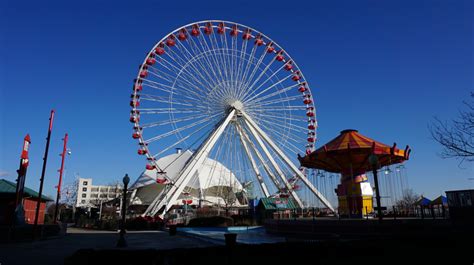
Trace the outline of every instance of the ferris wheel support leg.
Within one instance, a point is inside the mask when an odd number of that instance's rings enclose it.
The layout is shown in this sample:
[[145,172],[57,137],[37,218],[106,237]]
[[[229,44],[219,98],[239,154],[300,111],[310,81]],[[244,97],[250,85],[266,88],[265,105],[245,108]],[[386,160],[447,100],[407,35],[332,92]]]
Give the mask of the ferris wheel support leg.
[[250,131],[255,138],[270,162],[277,172],[277,175],[279,175],[285,186],[300,208],[304,208],[304,206],[301,200],[294,190],[292,188],[290,184],[286,178],[284,174],[276,162],[271,155],[269,151],[263,142],[260,136],[256,130],[249,122],[250,122],[247,118],[245,115],[245,122]]
[[247,137],[244,137],[245,132],[242,132],[242,130],[241,126],[237,123],[236,124],[237,130],[239,134],[240,138],[241,141],[245,151],[250,161],[259,183],[261,188],[264,195],[267,199],[270,195],[268,190],[259,171],[256,163],[250,151],[247,141],[248,141]]
[[257,148],[255,146],[253,142],[252,142],[247,134],[243,128],[241,128],[244,136],[247,140],[250,145],[250,146],[256,155],[259,160],[262,164],[266,173],[270,178],[274,184],[277,188],[279,191],[281,188],[281,186],[278,180],[266,162],[264,158]]
[[215,144],[224,131],[227,126],[235,114],[235,110],[232,110],[218,127],[213,132],[201,145],[195,153],[187,163],[185,167],[180,172],[176,180],[170,188],[164,197],[166,198],[160,200],[158,197],[153,201],[154,205],[151,211],[150,212],[146,211],[146,215],[155,215],[164,205],[165,207],[164,211],[160,215],[162,218],[166,212],[170,209],[173,204],[178,198],[182,191],[192,178],[208,156],[209,153]]
[[319,200],[327,207],[333,212],[335,212],[334,209],[327,199],[322,195],[298,168],[292,162],[278,147],[268,136],[265,132],[260,129],[259,127],[246,113],[242,112],[243,115],[247,124],[251,126],[248,127],[255,129],[270,146],[291,169],[304,183]]

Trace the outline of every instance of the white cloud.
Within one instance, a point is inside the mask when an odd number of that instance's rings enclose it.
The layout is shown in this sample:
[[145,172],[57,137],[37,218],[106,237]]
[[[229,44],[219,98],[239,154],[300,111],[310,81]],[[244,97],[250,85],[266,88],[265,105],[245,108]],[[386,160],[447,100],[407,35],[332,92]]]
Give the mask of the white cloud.
[[11,174],[7,171],[3,170],[0,169],[0,177],[6,177],[10,175]]

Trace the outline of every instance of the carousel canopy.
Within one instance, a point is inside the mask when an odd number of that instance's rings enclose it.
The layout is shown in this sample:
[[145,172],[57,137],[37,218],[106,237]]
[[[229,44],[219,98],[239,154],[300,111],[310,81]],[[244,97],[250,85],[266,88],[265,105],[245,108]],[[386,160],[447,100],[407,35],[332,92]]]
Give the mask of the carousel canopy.
[[370,155],[375,155],[378,160],[378,167],[386,166],[403,162],[409,158],[410,150],[408,146],[403,150],[397,149],[396,144],[389,146],[362,135],[356,130],[349,129],[341,131],[340,135],[313,152],[303,157],[299,157],[301,165],[305,167],[321,169],[329,172],[340,173],[344,175],[350,175],[355,176],[366,172],[372,170],[372,166],[369,160]]

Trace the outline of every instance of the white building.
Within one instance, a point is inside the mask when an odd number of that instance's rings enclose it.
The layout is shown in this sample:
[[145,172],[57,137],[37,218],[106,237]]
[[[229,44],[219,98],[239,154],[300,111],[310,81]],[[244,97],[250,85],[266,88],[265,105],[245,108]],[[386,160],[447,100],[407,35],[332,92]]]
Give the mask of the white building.
[[92,178],[79,178],[79,181],[77,189],[76,207],[98,207],[100,204],[100,202],[109,201],[116,198],[120,197],[122,192],[122,187],[118,185],[110,186],[98,186],[92,185]]

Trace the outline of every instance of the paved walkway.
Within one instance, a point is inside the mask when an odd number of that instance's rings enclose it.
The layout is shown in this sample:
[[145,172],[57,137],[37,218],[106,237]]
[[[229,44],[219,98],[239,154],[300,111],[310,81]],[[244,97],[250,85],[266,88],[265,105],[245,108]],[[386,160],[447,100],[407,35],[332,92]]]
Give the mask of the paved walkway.
[[[0,245],[0,265],[47,264],[63,264],[64,258],[71,255],[79,249],[88,248],[115,248],[118,237],[118,233],[109,231],[97,231],[72,228],[68,228],[68,232],[66,236],[60,238],[31,242],[8,244],[4,244]],[[168,233],[160,231],[129,231],[126,236],[129,248],[156,249],[190,248],[212,246],[212,244],[200,240],[177,235],[178,236],[169,236]]]

